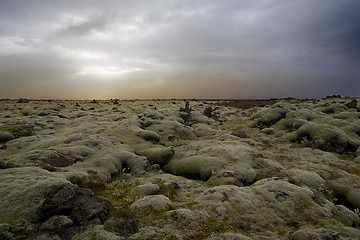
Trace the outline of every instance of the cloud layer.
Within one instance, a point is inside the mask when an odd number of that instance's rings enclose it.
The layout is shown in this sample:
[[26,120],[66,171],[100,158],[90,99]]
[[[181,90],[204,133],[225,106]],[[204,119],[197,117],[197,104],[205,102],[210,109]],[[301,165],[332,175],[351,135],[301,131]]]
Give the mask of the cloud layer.
[[334,94],[341,94],[345,96],[360,96],[360,7],[360,2],[356,0],[298,0],[294,1],[280,0],[265,0],[247,1],[229,0],[219,1],[213,0],[103,1],[81,0],[77,1],[15,0],[0,0],[0,98],[30,97],[35,98],[202,98],[243,98],[294,97],[321,97]]

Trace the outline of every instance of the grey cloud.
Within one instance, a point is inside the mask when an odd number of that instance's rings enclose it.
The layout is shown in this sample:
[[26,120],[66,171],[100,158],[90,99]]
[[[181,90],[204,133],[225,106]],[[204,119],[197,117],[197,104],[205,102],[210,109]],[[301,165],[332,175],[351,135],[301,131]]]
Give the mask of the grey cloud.
[[71,23],[60,30],[59,32],[61,35],[76,36],[85,36],[97,31],[104,31],[108,27],[109,21],[109,16],[99,15],[95,14],[97,15],[92,15],[87,18],[86,20],[79,23]]

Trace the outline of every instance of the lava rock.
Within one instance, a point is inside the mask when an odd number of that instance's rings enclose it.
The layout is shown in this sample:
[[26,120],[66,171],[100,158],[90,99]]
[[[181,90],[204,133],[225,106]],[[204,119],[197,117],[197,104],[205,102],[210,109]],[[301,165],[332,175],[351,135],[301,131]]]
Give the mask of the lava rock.
[[16,137],[15,136],[9,132],[5,131],[0,131],[0,143],[4,143],[12,140]]
[[250,136],[248,136],[248,135],[245,131],[241,130],[236,132],[231,133],[231,135],[241,138],[250,138]]

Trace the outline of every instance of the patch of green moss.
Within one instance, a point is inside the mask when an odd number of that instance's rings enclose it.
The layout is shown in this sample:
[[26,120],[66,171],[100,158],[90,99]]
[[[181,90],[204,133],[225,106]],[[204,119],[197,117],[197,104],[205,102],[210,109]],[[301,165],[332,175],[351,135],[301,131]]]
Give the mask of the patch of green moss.
[[342,159],[343,160],[350,160],[350,161],[354,160],[356,156],[355,157],[355,153],[347,153],[345,154],[336,154],[338,158]]
[[33,135],[33,127],[25,124],[14,124],[10,125],[7,125],[2,127],[1,130],[3,130],[9,132],[14,135],[15,138],[23,137],[25,136],[29,136]]
[[[162,226],[161,222],[166,218],[166,212],[169,211],[164,209],[160,210],[156,209],[151,206],[149,206],[145,208],[132,210],[132,213],[140,219],[142,224],[150,226]],[[173,210],[173,208],[170,208],[170,210]]]
[[90,174],[86,177],[82,176],[83,177],[75,176],[74,175],[69,177],[69,181],[74,184],[78,185],[78,186],[83,188],[87,188],[91,189],[96,195],[99,192],[103,191],[106,187],[105,182],[98,176],[94,174]]
[[194,200],[190,201],[182,205],[183,208],[190,208],[190,209],[194,206],[198,204],[198,202]]
[[356,175],[360,176],[360,168],[354,167],[352,169],[351,167],[350,173]]
[[118,217],[125,217],[130,216],[130,205],[136,200],[136,196],[130,191],[135,187],[137,183],[132,183],[126,178],[119,176],[116,180],[110,183],[106,184],[103,190],[96,193],[98,196],[102,196],[110,201],[114,207],[112,215]]
[[288,232],[284,229],[282,229],[278,231],[278,234],[281,236],[283,236]]
[[165,237],[164,240],[177,240],[178,238],[176,235],[172,234],[170,235]]
[[87,173],[95,175],[99,172],[98,171],[90,169],[89,170],[88,168]]
[[160,188],[160,190],[158,194],[163,195],[167,197],[172,201],[174,201],[176,199],[178,191],[173,184],[157,183],[157,184]]
[[343,175],[337,170],[328,170],[328,174],[329,173],[331,177],[327,179],[331,180],[336,179],[343,177]]

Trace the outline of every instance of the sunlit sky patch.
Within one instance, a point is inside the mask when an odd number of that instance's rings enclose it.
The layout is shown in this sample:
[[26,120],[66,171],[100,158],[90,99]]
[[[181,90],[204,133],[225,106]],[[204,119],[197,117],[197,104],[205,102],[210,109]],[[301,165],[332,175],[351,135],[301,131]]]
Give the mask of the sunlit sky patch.
[[126,0],[122,1],[112,0],[97,1],[93,0],[61,0],[57,1],[37,0],[0,0],[0,98],[11,98],[24,97],[41,98],[50,96],[56,98],[179,98],[183,97],[198,98],[258,98],[281,97],[323,97],[329,95],[360,96],[360,0],[293,0],[258,0],[250,1],[228,0]]
[[136,71],[140,71],[140,69],[138,68],[131,68],[127,69],[111,66],[104,66],[98,67],[100,66],[96,66],[92,67],[86,67],[80,71],[79,75],[86,75],[105,76],[114,76],[121,75],[127,73],[135,72]]

